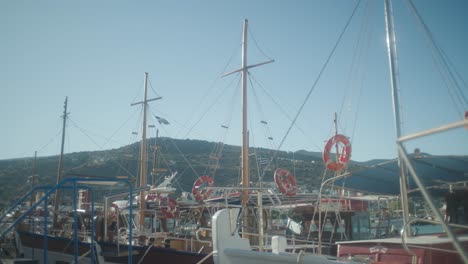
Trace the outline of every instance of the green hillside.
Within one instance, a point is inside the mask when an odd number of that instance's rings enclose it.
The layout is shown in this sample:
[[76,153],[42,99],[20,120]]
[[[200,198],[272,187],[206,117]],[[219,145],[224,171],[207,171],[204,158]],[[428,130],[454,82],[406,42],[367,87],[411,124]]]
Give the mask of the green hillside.
[[[158,143],[157,159],[154,159],[154,147],[150,146],[148,150],[148,172],[151,172],[153,167],[165,168],[169,170],[162,174],[148,175],[147,183],[159,183],[163,176],[167,175],[172,171],[178,171],[177,180],[173,186],[180,192],[185,191],[190,191],[194,182],[198,176],[209,174],[209,164],[214,161],[209,157],[217,145],[212,142],[197,140],[178,140],[167,138],[159,138]],[[83,175],[105,177],[128,176],[134,179],[134,184],[138,185],[138,173],[140,150],[139,142],[116,149],[101,151],[71,153],[63,156],[63,177],[70,177]],[[294,153],[290,152],[279,152],[265,172],[266,162],[274,155],[274,150],[268,149],[257,149],[251,148],[250,167],[251,181],[256,184],[261,174],[265,170],[263,181],[272,182],[274,170],[279,167],[290,170],[295,176],[300,187],[311,191],[319,188],[324,168],[319,153],[313,153],[302,150]],[[32,187],[30,177],[33,173],[33,158],[0,160],[0,194],[1,202],[0,207],[3,208],[21,197]],[[215,186],[236,186],[240,181],[240,156],[241,150],[239,146],[224,145],[215,174]],[[56,183],[58,163],[58,155],[48,157],[38,157],[36,164],[36,172],[38,176],[35,185],[52,185]],[[264,162],[258,164],[258,159]],[[154,142],[153,138],[148,142]]]

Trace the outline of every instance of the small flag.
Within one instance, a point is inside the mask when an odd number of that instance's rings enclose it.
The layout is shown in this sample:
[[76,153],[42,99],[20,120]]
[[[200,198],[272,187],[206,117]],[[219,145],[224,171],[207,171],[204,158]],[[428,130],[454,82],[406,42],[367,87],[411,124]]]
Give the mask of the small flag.
[[170,124],[166,119],[156,116],[155,116],[159,123],[161,124],[168,125]]

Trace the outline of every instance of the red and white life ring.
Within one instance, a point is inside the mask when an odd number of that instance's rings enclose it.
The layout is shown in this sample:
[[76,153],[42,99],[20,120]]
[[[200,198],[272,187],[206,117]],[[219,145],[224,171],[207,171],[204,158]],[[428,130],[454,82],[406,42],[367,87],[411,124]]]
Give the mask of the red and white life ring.
[[199,177],[195,182],[192,189],[192,193],[194,197],[197,201],[203,200],[209,197],[213,190],[201,189],[201,187],[206,187],[207,184],[210,188],[214,186],[214,182],[213,178],[207,175],[203,176]]
[[[329,170],[335,171],[339,171],[343,169],[345,165],[349,162],[351,155],[351,145],[348,138],[345,135],[337,134],[328,140],[325,146],[323,154],[323,161],[326,166]],[[331,151],[333,146],[337,145],[337,150],[339,155],[336,161],[331,160]],[[341,146],[341,151],[339,150]]]
[[292,196],[296,195],[297,188],[297,184],[296,181],[294,177],[288,170],[279,168],[280,169],[275,170],[274,174],[274,178],[276,183],[278,187],[281,192],[282,193],[287,196]]
[[161,211],[165,216],[167,218],[175,218],[178,214],[178,209],[177,202],[173,199],[169,197],[164,197],[160,199],[159,204]]

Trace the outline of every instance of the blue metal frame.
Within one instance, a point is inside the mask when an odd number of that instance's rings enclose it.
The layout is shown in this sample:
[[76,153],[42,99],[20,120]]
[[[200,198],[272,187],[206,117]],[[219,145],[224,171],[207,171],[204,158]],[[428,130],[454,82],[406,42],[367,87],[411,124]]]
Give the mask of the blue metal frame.
[[[77,210],[77,189],[86,189],[90,190],[91,196],[91,263],[94,263],[95,252],[94,235],[94,193],[91,187],[77,185],[77,181],[100,182],[106,181],[120,182],[124,182],[128,184],[130,197],[133,197],[133,187],[130,179],[114,178],[116,177],[108,178],[89,178],[71,177],[62,179],[56,186],[39,186],[34,188],[25,195],[0,217],[0,223],[6,216],[6,215],[23,203],[35,192],[38,190],[47,190],[46,194],[37,202],[34,204],[19,217],[5,230],[0,234],[0,238],[12,230],[17,225],[22,222],[31,211],[35,210],[37,206],[44,202],[44,243],[44,263],[47,263],[47,219],[48,211],[47,207],[48,201],[48,197],[54,193],[59,189],[67,189],[72,188],[73,192],[74,224],[74,237],[75,263],[78,263],[78,224],[77,217],[78,219]],[[128,263],[132,264],[132,239],[130,239],[128,246]],[[129,237],[132,238],[133,234],[133,226],[130,224],[129,231]],[[129,211],[130,215],[133,215],[133,206],[130,206]],[[71,182],[73,186],[66,186],[66,184]]]

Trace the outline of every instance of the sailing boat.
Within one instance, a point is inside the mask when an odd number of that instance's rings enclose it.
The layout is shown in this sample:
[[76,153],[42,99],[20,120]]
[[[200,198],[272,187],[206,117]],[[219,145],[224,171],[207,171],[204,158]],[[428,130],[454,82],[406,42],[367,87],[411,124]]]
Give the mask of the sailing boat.
[[[405,227],[401,238],[339,242],[338,256],[348,262],[353,260],[368,263],[375,261],[381,263],[468,263],[467,255],[468,235],[455,235],[453,230],[445,224],[441,214],[436,207],[419,178],[410,162],[406,151],[402,144],[407,141],[434,133],[462,127],[468,125],[468,120],[464,120],[411,135],[402,137],[399,126],[398,100],[397,84],[394,59],[396,49],[394,41],[395,37],[393,27],[392,7],[389,0],[384,0],[386,15],[387,35],[393,98],[396,120],[399,156],[401,167],[401,191]],[[240,237],[232,227],[236,220],[237,210],[222,209],[213,216],[213,242],[215,263],[332,263],[336,260],[327,259],[320,256],[307,254],[302,251],[294,254],[286,252],[286,243],[284,237],[275,237],[272,243],[272,252],[253,251],[248,240]],[[408,233],[409,227],[415,220],[408,220],[408,206],[406,184],[406,170],[408,170],[421,191],[426,201],[434,212],[438,221],[432,223],[441,224],[446,234],[438,235],[415,237]],[[458,228],[463,226],[451,225]]]
[[[147,144],[146,140],[147,116],[147,103],[156,100],[161,99],[161,97],[150,99],[147,98],[147,91],[148,73],[145,73],[144,97],[143,101],[131,104],[132,106],[142,104],[143,106],[143,119],[141,144],[140,153],[140,181],[139,196],[136,197],[138,206],[137,214],[132,215],[129,210],[134,202],[132,196],[127,193],[123,194],[129,198],[125,206],[119,207],[115,201],[115,197],[123,196],[122,194],[111,197],[107,197],[105,201],[105,215],[109,214],[107,210],[112,207],[116,226],[120,226],[116,230],[112,231],[104,230],[110,233],[117,231],[115,238],[104,235],[106,241],[101,243],[103,249],[104,255],[108,256],[111,261],[115,261],[121,263],[125,260],[126,254],[131,254],[127,248],[127,244],[134,240],[136,244],[133,248],[137,254],[133,255],[133,261],[140,263],[153,263],[157,261],[183,263],[195,263],[203,260],[206,263],[213,263],[204,249],[207,244],[193,239],[182,238],[172,235],[168,228],[168,221],[177,217],[179,208],[176,201],[167,195],[174,192],[174,188],[170,187],[172,181],[178,173],[176,172],[169,176],[160,184],[154,187],[148,187],[147,182]],[[137,231],[132,235],[129,231],[133,227]],[[106,222],[105,226],[109,226]]]
[[[401,135],[398,90],[398,79],[395,59],[396,53],[395,32],[393,18],[393,8],[390,0],[384,0],[386,21],[390,70],[395,117],[399,165],[400,169],[400,192],[403,211],[403,228],[401,232],[401,238],[393,238],[344,242],[339,243],[337,256],[364,261],[376,261],[386,263],[402,262],[409,263],[468,263],[468,255],[466,250],[468,243],[467,226],[446,223],[443,217],[415,169],[403,144],[409,141],[463,127],[468,123],[467,119],[405,136]],[[407,171],[408,171],[435,217],[435,221],[431,220],[415,218],[409,219],[407,180]],[[412,233],[411,225],[418,222],[440,225],[445,233],[418,236]],[[455,230],[460,233],[456,235]],[[416,8],[411,4],[413,9]]]
[[[224,75],[226,75],[236,72],[242,72],[242,161],[241,165],[242,177],[242,186],[240,189],[242,192],[242,237],[238,234],[236,226],[240,212],[240,208],[223,209],[217,212],[213,217],[212,237],[213,241],[213,256],[215,263],[311,263],[343,263],[330,256],[320,256],[318,255],[289,253],[285,251],[291,248],[284,236],[273,236],[271,242],[271,252],[267,252],[264,244],[265,236],[264,232],[263,200],[269,200],[264,198],[271,190],[264,188],[254,188],[249,185],[250,181],[249,177],[247,115],[247,85],[246,78],[248,69],[253,67],[263,65],[274,61],[272,60],[247,67],[247,33],[248,21],[244,19],[242,46],[242,68]],[[294,177],[289,171],[282,169],[277,169],[274,174],[276,183],[279,189],[285,197],[290,198],[294,201],[296,193],[297,187]],[[255,209],[257,213],[258,222],[257,226],[258,232],[258,251],[252,251],[249,230],[245,227],[250,227],[248,214],[249,210],[248,205],[252,195],[251,192],[257,193],[257,201]],[[330,160],[326,165],[336,165],[332,167],[341,169],[349,159],[351,149],[348,145],[341,157],[342,163],[334,163]],[[278,204],[269,204],[270,208],[281,207],[281,199]],[[333,139],[327,148],[329,148],[336,143]],[[312,198],[303,196],[296,199],[310,199]],[[301,205],[296,204],[289,208],[297,207],[299,209]],[[315,211],[308,206],[306,210]],[[317,197],[314,196],[312,200],[316,201]],[[313,204],[310,201],[305,204]]]
[[[146,121],[147,103],[161,98],[147,99],[147,83],[148,73],[145,74],[144,100],[131,105],[143,104],[144,111],[140,166],[140,188],[137,189],[139,202],[134,203],[133,184],[128,177],[112,177],[108,178],[90,177],[83,177],[59,179],[56,187],[38,187],[34,189],[18,202],[15,206],[19,205],[39,188],[45,189],[45,195],[28,209],[11,225],[1,234],[3,235],[17,225],[17,238],[19,255],[35,260],[41,263],[62,262],[89,263],[153,263],[157,261],[183,263],[213,263],[211,259],[204,249],[205,244],[209,249],[209,241],[205,242],[171,235],[166,229],[169,218],[173,218],[176,209],[171,198],[166,195],[174,189],[169,187],[176,173],[166,178],[164,182],[154,188],[148,188],[146,181]],[[86,192],[81,197],[86,197],[87,207],[79,207],[76,198],[73,199],[73,209],[66,212],[55,210],[54,219],[57,223],[54,228],[50,228],[48,218],[49,211],[45,211],[43,220],[35,218],[28,218],[31,211],[43,203],[47,204],[48,198],[63,188],[70,187],[65,185],[72,181],[72,197],[78,197],[78,192]],[[119,196],[105,198],[104,208],[95,209],[93,195],[95,187],[90,185],[101,182],[107,185],[123,182],[129,186],[128,192],[123,194],[128,200],[123,203],[113,203],[112,199]],[[158,199],[157,210],[147,208],[148,200]],[[155,226],[158,222],[161,230],[156,230]],[[65,105],[64,124],[66,119],[66,103]],[[23,218],[31,222],[22,223]],[[134,204],[138,205],[138,209],[134,210]],[[150,229],[146,228],[150,222]]]

